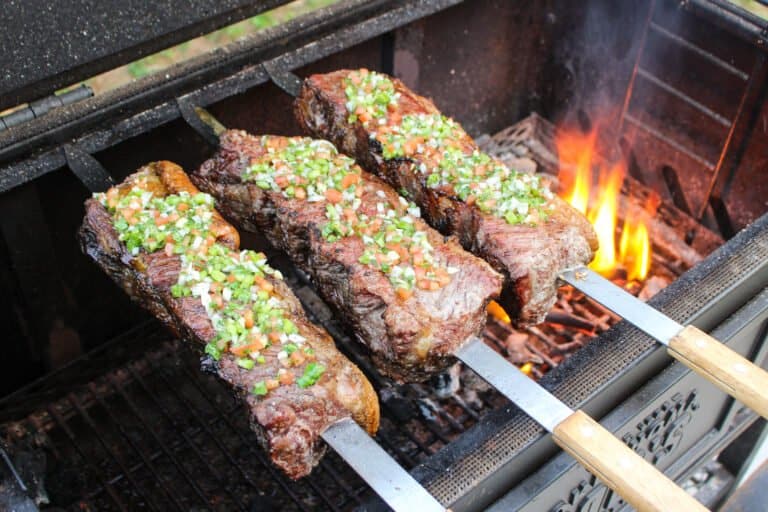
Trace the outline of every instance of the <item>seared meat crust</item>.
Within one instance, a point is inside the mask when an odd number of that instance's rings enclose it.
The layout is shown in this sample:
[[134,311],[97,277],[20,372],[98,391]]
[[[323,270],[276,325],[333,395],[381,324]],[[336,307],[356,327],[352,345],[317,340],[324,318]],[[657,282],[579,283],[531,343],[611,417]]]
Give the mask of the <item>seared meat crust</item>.
[[[294,479],[307,475],[326,451],[320,435],[330,424],[350,416],[371,434],[377,430],[379,421],[378,399],[372,387],[361,371],[341,354],[325,331],[311,323],[306,317],[298,300],[283,281],[267,276],[287,307],[292,319],[326,371],[315,385],[302,389],[295,385],[285,385],[271,391],[263,398],[250,393],[255,383],[274,376],[279,366],[277,355],[282,346],[275,344],[262,351],[267,363],[256,365],[251,371],[241,368],[232,354],[224,353],[216,366],[218,376],[225,382],[247,403],[251,424],[274,464]],[[90,198],[85,205],[85,218],[79,232],[80,246],[106,273],[136,301],[151,312],[177,335],[191,342],[200,351],[214,336],[215,332],[201,301],[196,297],[173,298],[169,288],[177,282],[181,264],[179,255],[169,256],[163,251],[130,255],[113,227],[111,215],[99,201]],[[119,190],[126,193],[134,186],[137,174],[149,172],[154,176],[145,187],[160,196],[186,191],[195,194],[198,190],[180,168],[171,162],[157,162],[145,166],[118,186]],[[211,229],[219,243],[233,250],[239,249],[239,234],[216,212]]]
[[[366,169],[377,174],[397,190],[403,191],[420,206],[427,222],[444,234],[456,236],[466,249],[484,259],[506,277],[501,302],[517,325],[541,323],[556,299],[556,276],[560,270],[590,262],[597,247],[597,238],[587,219],[564,201],[556,197],[550,199],[551,212],[546,221],[538,225],[512,224],[488,214],[439,189],[427,187],[425,174],[416,171],[423,162],[430,170],[438,164],[424,157],[384,159],[380,144],[361,123],[349,123],[344,81],[352,70],[340,70],[326,74],[313,75],[305,80],[295,104],[296,118],[309,134],[331,141],[342,151],[353,157]],[[396,92],[400,94],[396,110],[401,117],[410,114],[438,114],[438,110],[431,101],[412,92],[399,80],[392,78]],[[460,144],[468,153],[478,148],[473,140],[465,133]]]
[[[422,380],[453,363],[455,350],[480,332],[484,326],[486,304],[499,293],[502,278],[488,264],[466,252],[454,240],[446,238],[430,228],[420,219],[414,219],[418,228],[426,230],[437,260],[458,269],[448,285],[436,291],[414,289],[413,295],[405,299],[399,297],[385,274],[359,262],[365,246],[360,237],[352,236],[330,243],[320,233],[326,221],[324,203],[287,198],[279,191],[263,190],[254,183],[242,180],[242,172],[265,157],[266,151],[261,139],[241,131],[230,130],[221,135],[219,152],[192,175],[192,179],[200,188],[217,198],[217,208],[241,229],[264,233],[274,245],[289,254],[295,264],[310,275],[324,298],[341,312],[360,342],[370,348],[375,362],[382,372],[399,381]],[[382,198],[399,205],[397,193],[375,176],[362,172],[362,183],[365,191],[361,199],[363,209],[371,209]]]

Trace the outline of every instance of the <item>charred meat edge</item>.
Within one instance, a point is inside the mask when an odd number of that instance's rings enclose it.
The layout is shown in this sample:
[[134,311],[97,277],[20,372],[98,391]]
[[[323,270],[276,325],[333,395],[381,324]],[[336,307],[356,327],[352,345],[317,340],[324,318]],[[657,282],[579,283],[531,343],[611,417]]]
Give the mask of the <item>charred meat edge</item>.
[[[309,134],[329,140],[343,152],[355,158],[366,169],[377,174],[397,190],[404,190],[421,208],[426,221],[443,233],[456,236],[465,248],[488,262],[505,277],[505,287],[500,301],[516,324],[520,326],[541,323],[556,299],[557,275],[561,270],[590,262],[597,247],[597,239],[592,227],[585,217],[564,201],[555,196],[550,202],[552,208],[546,221],[534,226],[524,224],[512,225],[465,203],[457,197],[426,185],[426,177],[415,170],[421,162],[410,158],[385,159],[382,155],[381,146],[362,125],[349,123],[343,82],[351,70],[341,70],[330,73],[313,75],[305,80],[295,104],[295,113],[299,122]],[[400,114],[438,114],[438,110],[431,101],[412,92],[399,79],[391,78],[397,92],[401,94],[398,104]],[[466,148],[478,148],[473,140],[467,134],[461,144]],[[428,168],[434,168],[429,162],[424,162]]]
[[[340,353],[327,333],[310,322],[306,317],[299,302],[284,282],[267,276],[283,300],[294,322],[315,352],[318,361],[326,366],[326,371],[315,385],[302,389],[295,385],[281,386],[260,399],[250,392],[254,383],[274,374],[278,366],[276,354],[281,349],[279,344],[270,347],[264,352],[267,362],[250,370],[240,368],[231,354],[224,355],[215,366],[217,375],[228,384],[247,405],[250,424],[275,465],[293,479],[306,476],[319,461],[326,448],[319,436],[329,425],[350,416],[372,435],[377,430],[379,422],[378,399],[372,387],[360,370]],[[168,256],[162,251],[131,256],[119,240],[108,211],[94,198],[85,203],[86,215],[78,236],[82,250],[137,302],[150,311],[176,334],[191,342],[199,351],[214,335],[213,327],[201,302],[195,297],[173,298],[169,288],[177,281],[180,268],[179,255]],[[148,171],[158,178],[150,188],[155,194],[164,195],[186,191],[192,194],[199,192],[179,166],[169,162],[156,162],[143,167],[139,172]],[[218,242],[234,250],[239,249],[239,234],[216,212],[211,228]],[[134,174],[117,186],[123,191],[131,190],[135,178]]]
[[[241,181],[243,172],[267,153],[259,138],[242,131],[231,130],[222,134],[218,153],[191,176],[201,189],[213,194],[221,212],[241,229],[265,234],[272,244],[286,252],[297,266],[309,274],[323,297],[339,311],[360,341],[371,350],[375,364],[383,373],[400,382],[423,380],[454,363],[453,353],[463,344],[481,332],[485,324],[487,303],[499,294],[502,278],[488,264],[466,252],[452,239],[443,237],[420,219],[414,218],[417,228],[425,230],[437,258],[459,269],[448,285],[436,291],[416,290],[407,300],[397,296],[396,291],[385,274],[358,261],[364,249],[364,243],[355,235],[329,243],[322,237],[321,230],[326,221],[324,203],[284,197],[281,191],[263,190],[254,183]],[[374,204],[383,196],[395,205],[400,201],[397,193],[375,176],[361,170],[364,194],[361,198],[363,204]]]

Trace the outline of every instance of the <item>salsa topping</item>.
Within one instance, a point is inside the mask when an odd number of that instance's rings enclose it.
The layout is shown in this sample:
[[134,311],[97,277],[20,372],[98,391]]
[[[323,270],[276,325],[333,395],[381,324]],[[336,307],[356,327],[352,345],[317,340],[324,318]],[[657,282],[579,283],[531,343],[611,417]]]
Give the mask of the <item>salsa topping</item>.
[[210,228],[214,213],[212,196],[202,193],[191,195],[185,192],[159,197],[136,185],[121,197],[117,188],[95,196],[110,213],[119,238],[134,256],[143,251],[150,253],[163,250],[167,255],[180,255],[181,265],[177,283],[170,288],[174,298],[195,297],[201,300],[216,335],[206,344],[205,352],[218,361],[225,352],[231,354],[240,368],[250,370],[267,362],[263,350],[273,345],[281,345],[277,357],[281,367],[275,376],[252,390],[257,396],[281,385],[294,384],[295,377],[292,368],[297,368],[299,387],[307,387],[317,382],[325,368],[314,361],[315,354],[290,318],[286,304],[276,292],[271,280],[283,278],[280,273],[269,266],[263,254],[247,250],[235,251],[216,243]]
[[551,191],[535,176],[515,171],[468,143],[468,138],[458,123],[440,114],[409,114],[401,117],[397,111],[398,93],[394,93],[394,83],[384,75],[366,70],[350,72],[344,83],[348,111],[355,112],[350,106],[366,105],[383,96],[390,98],[386,108],[366,110],[366,116],[350,115],[349,122],[359,122],[371,131],[371,137],[381,144],[383,156],[388,159],[410,157],[437,163],[430,169],[423,163],[419,164],[418,171],[425,176],[427,187],[447,189],[468,204],[477,206],[481,211],[503,219],[509,224],[534,223],[547,219],[546,203],[553,197]]
[[[450,275],[457,271],[436,261],[433,248],[425,230],[416,226],[415,218],[420,215],[419,208],[400,197],[395,198],[361,179],[361,170],[352,159],[339,154],[330,142],[305,138],[290,138],[262,136],[261,142],[266,149],[266,155],[254,162],[243,174],[243,180],[255,182],[261,189],[281,192],[284,197],[324,203],[326,222],[320,229],[324,239],[331,243],[350,236],[359,237],[365,247],[359,261],[386,274],[401,299],[411,297],[414,287],[426,290],[438,290],[450,282]],[[376,197],[374,201],[369,200],[370,193]],[[366,203],[362,200],[367,191]]]

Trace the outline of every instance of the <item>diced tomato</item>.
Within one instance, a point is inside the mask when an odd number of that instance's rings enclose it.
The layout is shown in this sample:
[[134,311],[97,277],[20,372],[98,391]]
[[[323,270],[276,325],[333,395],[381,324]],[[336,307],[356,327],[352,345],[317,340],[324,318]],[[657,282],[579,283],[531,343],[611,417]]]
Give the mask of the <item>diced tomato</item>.
[[171,256],[173,255],[174,246],[173,243],[169,243],[166,243],[164,250],[166,255],[170,257]]
[[293,364],[293,365],[298,366],[302,364],[305,360],[304,354],[299,350],[295,350],[290,356],[290,359]]
[[293,373],[290,371],[285,371],[280,374],[278,378],[279,378],[280,385],[281,384],[285,385],[289,385],[293,383],[295,378]]
[[341,192],[335,189],[329,189],[325,191],[325,196],[328,201],[334,204],[341,202],[343,198]]
[[350,173],[345,175],[342,179],[341,184],[342,188],[345,189],[349,187],[354,184],[358,183],[360,179],[360,174]]
[[305,189],[301,187],[297,187],[294,192],[297,199],[305,199],[307,196],[306,191]]
[[243,316],[244,320],[244,323],[245,327],[249,329],[253,327],[254,323],[254,319],[253,312],[251,309],[247,309],[249,310],[246,310]]
[[274,180],[277,185],[281,188],[285,188],[289,185],[289,181],[286,175],[279,175],[274,177]]
[[271,331],[268,336],[269,340],[273,343],[276,343],[280,341],[280,339],[281,333],[280,333],[276,331]]
[[397,296],[401,299],[403,300],[407,300],[409,298],[413,295],[413,291],[405,288],[398,288],[396,291]]
[[274,290],[274,286],[269,282],[267,280],[260,276],[255,276],[254,279],[255,284],[261,289],[268,292],[272,292]]
[[178,211],[183,212],[188,210],[189,209],[189,205],[186,203],[179,203],[176,208],[177,208]]
[[268,390],[273,390],[279,387],[280,386],[280,382],[276,379],[268,379],[264,382]]
[[249,352],[253,352],[258,351],[264,348],[264,345],[262,341],[258,341],[247,344],[235,346],[230,346],[229,351],[238,357],[243,357]]

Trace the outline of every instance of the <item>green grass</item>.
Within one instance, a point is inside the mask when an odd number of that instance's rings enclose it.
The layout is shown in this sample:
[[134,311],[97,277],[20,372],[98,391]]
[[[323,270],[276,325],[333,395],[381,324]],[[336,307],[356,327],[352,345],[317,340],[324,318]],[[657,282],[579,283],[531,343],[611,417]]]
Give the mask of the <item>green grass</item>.
[[205,53],[260,31],[286,22],[308,12],[333,4],[340,0],[297,0],[197,38],[161,51],[143,58],[121,67],[85,81],[97,93],[103,92],[167,68],[177,63]]

